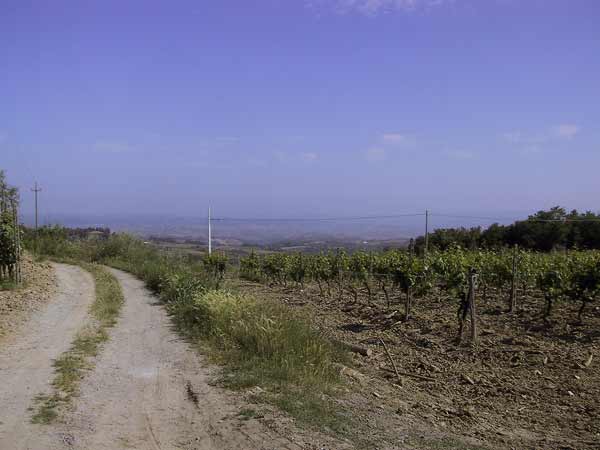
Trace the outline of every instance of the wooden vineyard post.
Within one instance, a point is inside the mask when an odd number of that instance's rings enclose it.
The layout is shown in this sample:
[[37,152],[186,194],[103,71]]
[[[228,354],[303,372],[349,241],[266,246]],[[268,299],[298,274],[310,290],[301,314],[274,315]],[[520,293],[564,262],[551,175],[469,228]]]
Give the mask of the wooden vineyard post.
[[471,328],[471,340],[474,345],[478,344],[477,318],[475,300],[475,296],[477,273],[475,269],[471,268],[468,274],[468,288],[461,296],[458,312],[457,316],[458,316],[459,327],[457,339],[457,344],[461,344],[463,335],[464,327],[467,316],[470,312]]
[[[405,307],[405,322],[409,321],[412,305],[412,285],[409,285],[406,290]],[[412,246],[413,242],[411,239],[411,249],[409,253],[409,267],[412,267],[413,255]]]
[[412,288],[408,287],[406,292],[405,303],[405,316],[404,321],[406,322],[409,320],[412,306]]
[[469,304],[471,323],[471,339],[473,344],[477,345],[478,341],[477,322],[477,318],[475,300],[475,294],[477,274],[475,269],[471,269],[469,273],[469,290],[468,297]]
[[517,286],[517,269],[518,247],[516,243],[514,246],[512,262],[512,269],[511,288],[509,312],[513,312],[516,308],[517,294],[516,290]]

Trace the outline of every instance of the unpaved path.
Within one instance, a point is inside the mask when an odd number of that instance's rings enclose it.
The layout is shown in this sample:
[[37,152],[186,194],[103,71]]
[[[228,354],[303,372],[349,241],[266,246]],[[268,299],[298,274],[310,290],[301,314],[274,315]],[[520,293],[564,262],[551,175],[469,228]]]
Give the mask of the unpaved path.
[[94,369],[86,374],[80,385],[80,394],[68,410],[61,410],[59,421],[51,425],[35,425],[30,423],[31,412],[27,411],[37,394],[49,391],[49,384],[53,377],[52,360],[68,349],[76,333],[85,323],[94,290],[92,277],[77,267],[56,265],[59,293],[43,313],[31,320],[10,346],[0,350],[0,450],[220,450],[283,450],[352,448],[346,443],[342,445],[332,444],[332,438],[298,430],[289,420],[273,411],[267,412],[270,420],[243,420],[239,413],[248,404],[238,395],[210,385],[216,372],[171,329],[171,323],[164,309],[143,286],[142,282],[127,274],[111,269],[122,285],[125,301],[118,323],[109,332],[110,338],[96,359]]
[[171,328],[171,322],[163,308],[143,286],[142,282],[123,272],[112,270],[122,285],[125,301],[120,319],[110,333],[110,339],[101,352],[96,362],[95,370],[84,379],[81,385],[81,395],[76,401],[73,409],[53,431],[53,439],[45,449],[112,450],[126,449],[147,450],[273,449],[282,450],[306,448],[279,434],[257,420],[241,420],[239,413],[242,406],[235,396],[209,384],[214,375],[209,367]]
[[55,297],[41,311],[30,318],[10,340],[6,341],[0,349],[0,450],[15,450],[31,448],[28,443],[35,434],[36,427],[30,423],[30,413],[26,410],[32,406],[33,398],[40,393],[48,392],[53,374],[52,361],[70,347],[75,335],[85,321],[89,307],[94,299],[94,284],[91,275],[77,267],[58,264],[53,264],[59,286]]
[[[70,448],[100,450],[134,449],[138,450],[199,449],[274,449],[297,448],[288,441],[265,430],[256,422],[240,427],[240,419],[234,417],[239,411],[227,401],[216,388],[209,386],[207,372],[197,355],[171,330],[170,321],[162,307],[156,304],[156,299],[143,287],[142,282],[123,272],[112,270],[121,283],[126,302],[117,326],[110,332],[111,336],[97,361],[95,369],[82,383],[80,396],[76,402],[73,413],[69,415],[56,448]],[[198,396],[198,406],[189,398],[188,387]]]

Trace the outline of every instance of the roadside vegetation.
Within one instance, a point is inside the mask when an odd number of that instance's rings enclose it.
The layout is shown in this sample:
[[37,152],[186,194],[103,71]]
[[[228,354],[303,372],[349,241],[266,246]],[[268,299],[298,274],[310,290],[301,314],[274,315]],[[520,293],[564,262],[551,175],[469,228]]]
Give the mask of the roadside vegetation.
[[0,290],[11,290],[16,288],[22,282],[21,271],[21,232],[18,219],[19,195],[17,188],[11,186],[7,183],[4,171],[0,170]]
[[12,290],[16,289],[19,285],[13,281],[7,280],[0,280],[0,291],[3,291]]
[[[227,261],[225,256],[219,253],[199,259],[184,255],[176,256],[165,254],[128,235],[115,235],[102,239],[72,239],[67,230],[59,227],[46,227],[39,230],[37,245],[42,255],[60,260],[85,261],[85,268],[96,268],[95,277],[103,272],[96,264],[101,263],[130,272],[144,281],[149,289],[162,299],[179,332],[217,363],[224,367],[222,384],[233,389],[259,388],[253,391],[255,400],[273,403],[294,417],[309,424],[341,432],[346,429],[347,419],[333,407],[332,400],[341,384],[339,364],[347,361],[346,351],[323,336],[313,328],[302,314],[274,301],[264,301],[239,293],[232,292],[222,287]],[[93,354],[104,338],[99,330],[77,339],[72,349],[56,363],[58,376],[54,383],[57,393],[41,400],[41,408],[35,420],[42,421],[51,420],[56,406],[75,392],[73,382],[85,368],[87,356]],[[99,304],[96,311],[113,311],[110,307]],[[28,233],[26,242],[33,243],[33,237]]]

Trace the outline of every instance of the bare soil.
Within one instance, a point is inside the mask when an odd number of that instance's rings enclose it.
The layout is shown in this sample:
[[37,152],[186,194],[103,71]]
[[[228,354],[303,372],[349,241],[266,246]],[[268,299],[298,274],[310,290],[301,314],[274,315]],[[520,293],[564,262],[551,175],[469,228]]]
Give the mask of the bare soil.
[[52,267],[49,263],[41,262],[35,262],[28,254],[24,254],[23,258],[22,267],[23,285],[13,290],[0,291],[0,347],[2,346],[3,339],[18,329],[30,316],[34,312],[39,311],[54,294],[57,286],[56,278]]
[[[404,323],[402,301],[395,297],[389,310],[381,297],[369,305],[365,296],[356,303],[347,298],[321,296],[316,286],[309,286],[303,291],[298,288],[270,287],[250,282],[233,280],[232,286],[261,298],[275,298],[295,308],[301,308],[324,333],[338,340],[372,349],[371,357],[356,355],[353,369],[343,371],[352,387],[347,395],[338,400],[339,407],[352,412],[358,424],[357,433],[380,448],[453,448],[584,449],[600,448],[600,308],[589,308],[582,325],[576,322],[578,305],[558,305],[551,322],[547,324],[541,319],[542,299],[528,296],[521,300],[519,311],[514,314],[506,314],[507,293],[491,293],[485,301],[478,295],[480,343],[476,346],[470,345],[468,324],[462,346],[457,344],[457,301],[438,295],[416,301],[411,319]],[[401,374],[398,379],[379,339],[383,339]]]

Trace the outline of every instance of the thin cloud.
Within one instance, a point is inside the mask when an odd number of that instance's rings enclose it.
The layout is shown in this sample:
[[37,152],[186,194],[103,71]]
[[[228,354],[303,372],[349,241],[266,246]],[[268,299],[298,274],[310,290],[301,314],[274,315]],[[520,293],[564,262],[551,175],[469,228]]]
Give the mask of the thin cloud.
[[581,130],[581,126],[574,124],[561,124],[550,128],[540,133],[534,134],[525,133],[521,131],[512,131],[504,133],[502,136],[505,141],[511,144],[522,146],[529,148],[535,148],[539,150],[542,144],[550,144],[559,140],[569,140],[574,138]]
[[240,139],[239,137],[231,136],[225,136],[221,137],[218,137],[214,140],[217,142],[224,143],[236,143],[240,141]]
[[189,161],[186,163],[186,167],[191,168],[197,168],[202,169],[211,167],[211,165],[209,162],[205,161],[193,160],[195,161]]
[[553,130],[556,136],[560,138],[567,139],[571,139],[581,131],[581,127],[575,124],[562,124],[555,126]]
[[516,144],[536,145],[548,140],[548,135],[528,135],[520,131],[511,131],[505,133],[501,136],[509,143]]
[[93,149],[98,152],[107,153],[127,153],[135,151],[135,148],[129,144],[124,142],[112,141],[100,141],[93,144]]
[[252,158],[248,160],[247,159],[247,164],[252,167],[256,167],[263,168],[268,166],[268,163],[264,160],[256,158]]
[[446,156],[453,159],[460,160],[470,160],[475,158],[475,153],[472,152],[467,150],[456,149],[454,150],[448,150],[445,152]]
[[397,133],[386,133],[381,136],[381,141],[386,144],[402,144],[408,142],[408,137],[405,135]]
[[371,147],[365,151],[365,157],[367,161],[374,162],[383,161],[387,159],[387,153],[386,149],[379,147]]
[[538,154],[542,152],[542,147],[538,145],[529,145],[522,147],[520,150],[521,153],[525,155],[533,155]]
[[288,155],[286,152],[282,151],[275,151],[273,154],[274,158],[279,162],[283,162],[287,161],[288,157]]
[[220,149],[228,147],[237,144],[242,140],[238,137],[234,136],[219,136],[221,137],[204,138],[200,139],[197,143],[198,147],[208,150],[215,149]]
[[301,135],[290,135],[292,136],[288,136],[284,139],[289,143],[298,143],[303,141],[307,138],[305,136]]
[[319,157],[318,153],[314,152],[304,152],[300,153],[287,151],[273,151],[273,156],[276,161],[280,163],[285,163],[294,164],[300,161],[304,163],[312,163],[316,161]]
[[455,2],[453,0],[311,0],[306,3],[307,6],[318,11],[326,10],[331,11],[337,14],[345,14],[356,13],[367,16],[372,17],[382,14],[396,12],[411,12],[421,10],[426,10],[446,4]]
[[305,152],[300,155],[302,160],[309,163],[312,162],[316,161],[318,158],[318,154],[313,152]]

